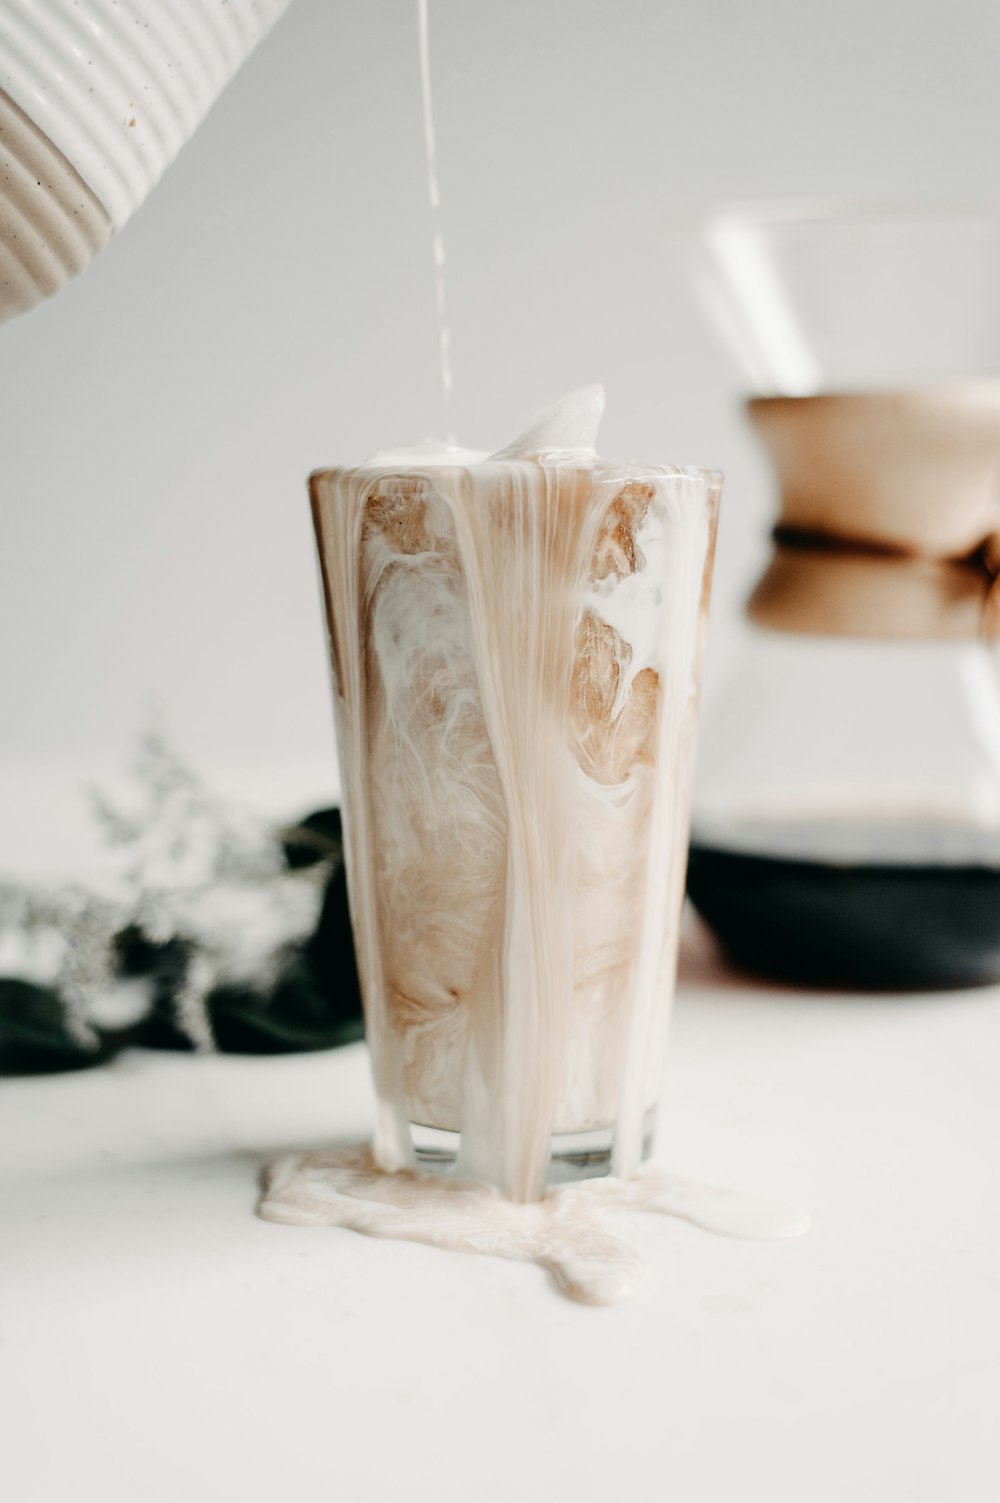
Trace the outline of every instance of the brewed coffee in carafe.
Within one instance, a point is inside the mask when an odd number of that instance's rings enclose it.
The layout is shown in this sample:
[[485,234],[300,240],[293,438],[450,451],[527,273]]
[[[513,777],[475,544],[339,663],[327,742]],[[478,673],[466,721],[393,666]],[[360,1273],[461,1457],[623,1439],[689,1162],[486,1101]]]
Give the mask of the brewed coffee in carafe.
[[706,229],[708,284],[761,394],[747,402],[748,415],[778,474],[781,502],[772,555],[748,602],[745,647],[704,720],[687,882],[690,898],[735,961],[776,976],[821,985],[892,989],[961,986],[1000,979],[1000,668],[996,651],[1000,510],[1000,342],[1000,225],[978,218],[837,213],[719,215]]

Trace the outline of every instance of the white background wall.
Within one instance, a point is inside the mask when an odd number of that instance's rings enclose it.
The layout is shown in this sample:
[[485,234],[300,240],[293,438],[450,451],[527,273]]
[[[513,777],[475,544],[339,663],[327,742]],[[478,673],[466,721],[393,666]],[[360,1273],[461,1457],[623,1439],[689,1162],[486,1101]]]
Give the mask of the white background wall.
[[[179,743],[206,769],[269,764],[297,799],[296,780],[332,759],[329,692],[303,479],[310,469],[441,430],[414,0],[296,0],[137,217],[81,280],[44,308],[0,330],[0,754],[9,770],[30,761],[72,776],[120,761],[149,704],[157,704]],[[574,386],[600,378],[609,390],[605,453],[717,465],[728,473],[712,648],[714,679],[732,653],[739,600],[760,558],[769,483],[737,410],[738,380],[667,255],[670,226],[681,211],[714,198],[828,193],[989,203],[998,193],[1000,10],[991,0],[674,0],[431,0],[432,57],[453,333],[456,429],[462,441],[491,448],[507,440],[533,409]]]

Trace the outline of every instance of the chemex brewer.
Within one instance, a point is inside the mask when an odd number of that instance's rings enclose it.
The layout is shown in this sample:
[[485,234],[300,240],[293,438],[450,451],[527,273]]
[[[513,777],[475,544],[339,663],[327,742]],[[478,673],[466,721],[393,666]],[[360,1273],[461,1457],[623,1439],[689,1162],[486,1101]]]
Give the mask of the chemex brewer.
[[1000,690],[995,649],[1000,470],[1000,222],[978,215],[884,212],[840,206],[720,211],[702,228],[696,263],[700,282],[755,391],[746,411],[778,474],[781,506],[770,559],[750,598],[748,645],[706,718],[700,752],[689,877],[690,897],[736,960],[772,974],[826,985],[914,988],[969,984],[1000,979]]

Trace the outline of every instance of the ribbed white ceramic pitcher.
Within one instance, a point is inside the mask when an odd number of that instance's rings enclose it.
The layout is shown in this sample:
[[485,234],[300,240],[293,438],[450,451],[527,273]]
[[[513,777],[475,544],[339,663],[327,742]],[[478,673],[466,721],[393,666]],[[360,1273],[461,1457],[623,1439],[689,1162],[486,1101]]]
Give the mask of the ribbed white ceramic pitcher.
[[31,308],[80,272],[140,205],[231,78],[291,0],[0,0],[0,322]]

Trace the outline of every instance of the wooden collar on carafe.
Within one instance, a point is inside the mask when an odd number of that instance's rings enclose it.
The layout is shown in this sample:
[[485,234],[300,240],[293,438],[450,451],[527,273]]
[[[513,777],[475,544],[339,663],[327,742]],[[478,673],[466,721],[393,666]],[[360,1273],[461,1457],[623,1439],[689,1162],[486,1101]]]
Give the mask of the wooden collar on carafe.
[[1000,381],[962,383],[918,390],[751,399],[746,406],[751,420],[766,446],[781,482],[781,517],[774,531],[775,553],[748,602],[748,616],[760,626],[790,632],[884,638],[956,639],[1000,632],[1000,589],[994,589],[1000,569]]

